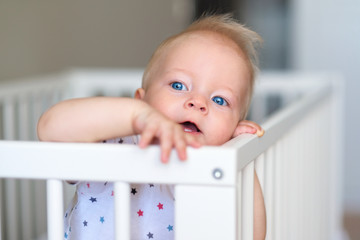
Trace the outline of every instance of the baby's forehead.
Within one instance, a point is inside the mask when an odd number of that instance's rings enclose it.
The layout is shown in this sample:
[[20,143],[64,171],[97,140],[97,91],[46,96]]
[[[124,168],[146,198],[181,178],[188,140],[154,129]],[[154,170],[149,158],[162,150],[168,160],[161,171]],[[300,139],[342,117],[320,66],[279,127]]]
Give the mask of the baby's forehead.
[[200,31],[195,31],[183,33],[173,37],[164,42],[155,52],[147,68],[147,73],[145,73],[143,80],[143,87],[150,86],[152,79],[156,72],[161,71],[162,67],[166,64],[169,56],[176,57],[176,53],[181,53],[182,47],[189,45],[200,40],[202,44],[209,44],[210,48],[212,46],[210,44],[217,44],[225,48],[229,48],[237,54],[241,59],[246,59],[244,53],[240,47],[229,37],[223,34],[207,30]]
[[229,37],[223,34],[216,32],[207,30],[204,30],[200,31],[196,31],[184,33],[173,38],[169,40],[168,44],[164,45],[163,53],[167,53],[173,51],[175,46],[182,44],[190,43],[198,41],[200,39],[204,40],[201,42],[204,44],[218,43],[224,46],[228,47],[233,48],[234,51],[243,53],[243,51],[235,41]]

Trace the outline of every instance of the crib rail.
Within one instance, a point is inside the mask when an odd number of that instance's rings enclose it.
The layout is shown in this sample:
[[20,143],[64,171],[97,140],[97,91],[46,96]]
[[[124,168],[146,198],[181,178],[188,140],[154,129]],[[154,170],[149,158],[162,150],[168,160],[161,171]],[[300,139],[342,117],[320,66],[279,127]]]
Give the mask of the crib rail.
[[[153,146],[141,151],[135,146],[73,143],[45,143],[22,141],[0,141],[0,178],[43,179],[47,181],[48,191],[48,239],[63,239],[62,220],[63,211],[62,192],[62,180],[106,180],[115,182],[116,216],[117,239],[129,239],[129,183],[155,183],[174,184],[176,199],[175,207],[176,239],[253,239],[253,187],[254,169],[256,169],[264,193],[267,215],[267,239],[331,239],[341,230],[340,179],[341,166],[340,162],[341,152],[341,82],[332,75],[266,75],[267,81],[262,81],[257,93],[282,93],[285,97],[287,105],[267,119],[262,125],[267,133],[261,138],[248,135],[240,136],[219,147],[206,147],[188,150],[188,159],[185,163],[178,160],[174,152],[169,165],[160,164],[160,153],[158,147]],[[258,116],[264,116],[263,107],[251,114]],[[206,229],[200,227],[193,222],[204,224]],[[195,194],[201,198],[188,198]],[[189,222],[188,215],[194,220]],[[288,80],[280,82],[279,78]],[[82,96],[89,93],[78,93]]]

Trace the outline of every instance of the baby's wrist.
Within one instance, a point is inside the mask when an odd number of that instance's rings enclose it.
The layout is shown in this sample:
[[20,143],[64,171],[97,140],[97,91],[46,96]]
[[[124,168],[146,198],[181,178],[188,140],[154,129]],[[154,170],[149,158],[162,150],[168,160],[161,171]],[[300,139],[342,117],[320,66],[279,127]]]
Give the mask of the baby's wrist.
[[138,100],[138,106],[136,106],[134,112],[133,111],[132,124],[133,131],[135,134],[139,134],[144,129],[146,122],[146,120],[150,114],[153,110],[148,104],[140,100]]

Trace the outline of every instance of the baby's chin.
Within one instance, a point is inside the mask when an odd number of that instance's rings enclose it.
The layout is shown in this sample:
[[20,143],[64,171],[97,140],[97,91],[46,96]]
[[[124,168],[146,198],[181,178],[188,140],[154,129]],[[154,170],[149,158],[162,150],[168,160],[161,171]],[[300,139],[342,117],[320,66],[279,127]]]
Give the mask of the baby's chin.
[[188,133],[186,134],[191,134],[194,138],[204,146],[220,146],[227,142],[228,140],[215,139],[211,139],[207,138],[205,134],[201,132],[202,133]]
[[208,138],[204,136],[204,145],[211,146],[220,146],[224,144],[232,138],[223,138],[223,136],[215,137],[214,135],[212,138]]

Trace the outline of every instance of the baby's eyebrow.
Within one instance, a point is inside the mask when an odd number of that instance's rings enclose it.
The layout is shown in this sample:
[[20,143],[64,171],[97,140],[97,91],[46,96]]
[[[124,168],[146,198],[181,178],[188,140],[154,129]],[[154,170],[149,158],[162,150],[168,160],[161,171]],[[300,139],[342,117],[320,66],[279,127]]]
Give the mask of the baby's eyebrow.
[[181,68],[173,68],[171,69],[166,71],[164,75],[165,77],[178,79],[184,81],[189,84],[191,80],[195,79],[194,78],[193,74],[189,71],[185,69]]
[[173,68],[171,69],[166,71],[165,74],[178,73],[186,74],[187,75],[191,75],[190,71],[186,69],[182,68]]

